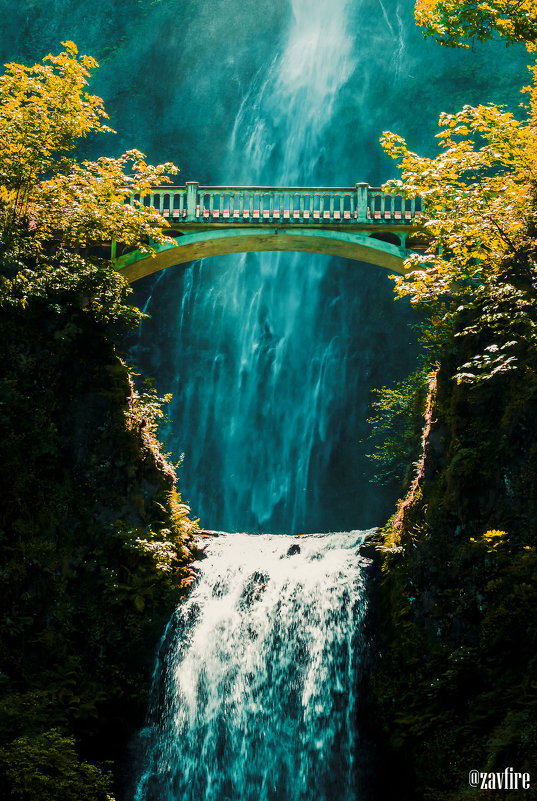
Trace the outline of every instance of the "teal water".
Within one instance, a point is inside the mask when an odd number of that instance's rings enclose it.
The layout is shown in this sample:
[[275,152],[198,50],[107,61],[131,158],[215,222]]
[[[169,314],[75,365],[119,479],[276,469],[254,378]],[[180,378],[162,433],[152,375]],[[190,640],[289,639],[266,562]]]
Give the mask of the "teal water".
[[[170,442],[180,441],[186,455],[183,470],[185,491],[207,525],[226,530],[272,531],[292,533],[374,522],[363,515],[371,494],[360,462],[363,421],[374,362],[365,352],[372,319],[389,317],[378,288],[388,281],[381,271],[320,256],[271,253],[219,258],[200,262],[186,271],[176,311],[172,352],[179,367],[175,381]],[[339,99],[355,71],[366,66],[352,27],[352,13],[364,12],[365,2],[341,0],[330,4],[292,0],[288,28],[267,64],[258,69],[245,94],[231,132],[218,183],[224,183],[231,175],[238,184],[331,185],[350,181],[348,166],[330,156]],[[410,364],[415,351],[410,334],[401,326],[407,349],[404,363]]]
[[[205,526],[222,530],[291,533],[373,526],[389,516],[400,488],[371,485],[373,466],[367,459],[368,415],[372,389],[407,375],[415,366],[417,352],[410,307],[393,301],[391,281],[384,270],[328,257],[299,254],[252,254],[211,259],[144,282],[143,296],[152,320],[142,326],[132,352],[147,373],[159,376],[159,386],[174,393],[167,435],[172,451],[183,454],[182,483],[184,493]],[[452,104],[474,74],[487,86],[486,61],[458,53],[458,60],[419,38],[407,3],[390,0],[338,0],[330,4],[291,0],[282,6],[278,28],[272,18],[271,38],[265,39],[261,13],[258,33],[252,33],[251,61],[246,79],[237,85],[233,118],[222,119],[218,92],[205,95],[211,118],[198,128],[199,144],[211,165],[215,148],[220,163],[185,175],[219,184],[349,185],[364,179],[375,185],[394,173],[377,144],[382,129],[390,127],[420,140],[431,125],[418,110],[431,93],[424,76],[441,77]],[[219,70],[238,64],[236,54],[224,47],[212,72],[217,89]],[[244,11],[239,18],[248,29],[256,20]],[[214,13],[214,26],[222,25],[219,13]],[[201,99],[193,87],[195,107]],[[229,19],[230,33],[238,22]]]

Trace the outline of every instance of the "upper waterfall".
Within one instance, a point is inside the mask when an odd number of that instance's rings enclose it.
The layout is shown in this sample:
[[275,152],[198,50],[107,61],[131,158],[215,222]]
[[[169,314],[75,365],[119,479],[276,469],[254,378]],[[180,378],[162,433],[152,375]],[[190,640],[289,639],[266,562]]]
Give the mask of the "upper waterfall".
[[[293,13],[287,39],[281,51],[277,51],[269,67],[261,67],[249,91],[245,95],[231,135],[227,168],[230,174],[236,174],[239,165],[238,181],[294,185],[318,181],[327,169],[326,160],[330,161],[326,134],[332,123],[338,94],[352,75],[356,58],[353,49],[354,36],[349,28],[347,11],[351,0],[335,0],[331,3],[312,3],[305,0],[290,0]],[[331,173],[330,180],[338,182],[337,165],[331,164],[328,169]],[[243,155],[237,166],[237,153]]]
[[[208,528],[295,533],[373,525],[383,516],[378,510],[383,492],[368,485],[363,445],[370,387],[380,366],[390,365],[389,353],[379,363],[371,352],[371,327],[392,301],[387,274],[326,256],[269,253],[218,257],[196,263],[183,274],[174,305],[170,296],[162,359],[175,378],[165,387],[174,393],[167,439],[174,449],[186,453],[182,469],[184,493]],[[329,4],[292,0],[287,32],[274,44],[271,61],[260,66],[246,89],[226,146],[219,181],[266,184],[323,181],[325,186],[339,182],[350,169],[332,157],[331,144],[338,142],[341,101],[359,67],[366,74],[368,53],[357,45],[357,18],[367,15],[368,0],[340,0]],[[160,298],[168,277],[156,284]],[[411,364],[413,347],[405,358]]]

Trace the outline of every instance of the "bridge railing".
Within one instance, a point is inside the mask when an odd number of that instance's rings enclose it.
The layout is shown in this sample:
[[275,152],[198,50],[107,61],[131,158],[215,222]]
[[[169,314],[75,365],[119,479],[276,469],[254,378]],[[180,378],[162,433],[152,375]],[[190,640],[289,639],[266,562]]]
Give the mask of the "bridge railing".
[[196,182],[188,182],[184,187],[163,186],[153,188],[150,194],[143,197],[135,194],[131,199],[156,208],[162,216],[171,221],[195,223],[208,223],[213,222],[266,224],[281,223],[319,224],[386,223],[410,223],[418,219],[421,213],[421,199],[408,199],[397,193],[388,193],[360,182],[353,187],[337,187],[333,188],[273,187],[252,186],[248,187],[201,186]]

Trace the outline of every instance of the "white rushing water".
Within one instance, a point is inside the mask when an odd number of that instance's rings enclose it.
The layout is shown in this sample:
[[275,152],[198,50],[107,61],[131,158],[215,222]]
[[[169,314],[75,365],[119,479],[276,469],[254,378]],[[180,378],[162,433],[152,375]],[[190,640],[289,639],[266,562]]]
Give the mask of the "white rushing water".
[[[239,181],[296,185],[315,185],[322,171],[321,163],[329,154],[330,143],[325,136],[332,126],[338,95],[352,74],[357,56],[353,51],[354,35],[349,29],[349,10],[362,4],[359,0],[334,0],[330,3],[313,3],[309,0],[291,0],[292,17],[287,40],[282,52],[277,52],[272,64],[262,66],[242,103],[231,137],[228,162],[225,166],[225,173],[235,175]],[[337,172],[337,165],[330,165],[329,170],[332,175]],[[237,153],[242,156],[237,164]]]
[[208,557],[200,563],[199,581],[186,602],[180,605],[163,638],[155,674],[152,707],[147,728],[140,735],[140,749],[146,757],[135,796],[136,801],[326,801],[353,801],[364,797],[358,793],[360,769],[356,731],[356,692],[363,646],[361,624],[365,611],[363,566],[367,561],[357,551],[366,533],[360,532],[297,536],[226,534],[209,542]]

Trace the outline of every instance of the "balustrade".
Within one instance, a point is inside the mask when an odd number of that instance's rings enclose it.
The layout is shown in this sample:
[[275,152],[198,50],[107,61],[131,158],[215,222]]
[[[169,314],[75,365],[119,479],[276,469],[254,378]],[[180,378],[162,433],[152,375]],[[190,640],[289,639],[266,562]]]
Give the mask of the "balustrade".
[[186,187],[155,187],[147,196],[133,195],[130,202],[136,201],[148,206],[152,206],[165,218],[171,222],[176,221],[204,223],[217,222],[243,223],[279,223],[308,224],[407,223],[417,220],[421,213],[421,200],[416,198],[409,199],[398,193],[383,192],[380,188],[371,187],[363,183],[351,187],[331,188],[263,187],[203,187],[194,182],[187,182]]

